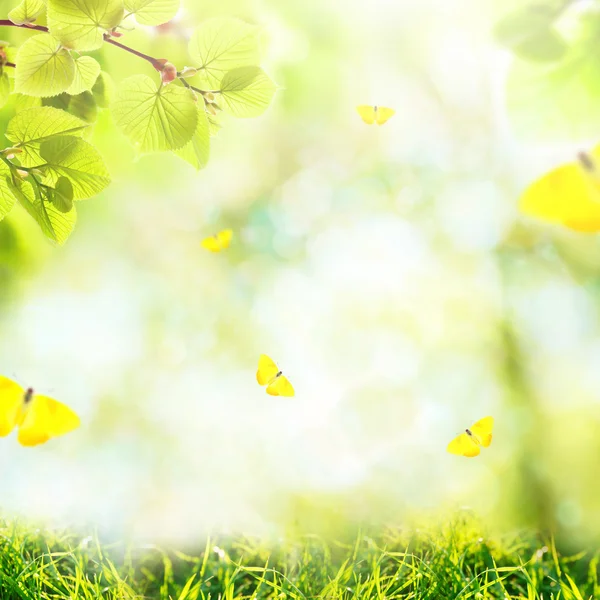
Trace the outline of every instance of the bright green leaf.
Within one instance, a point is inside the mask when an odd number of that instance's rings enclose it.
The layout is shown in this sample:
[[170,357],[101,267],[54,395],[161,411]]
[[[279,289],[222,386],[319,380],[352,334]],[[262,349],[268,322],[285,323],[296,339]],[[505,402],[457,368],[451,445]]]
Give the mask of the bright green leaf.
[[102,158],[93,146],[81,138],[70,136],[59,136],[43,142],[40,147],[40,154],[44,160],[44,164],[48,169],[46,181],[49,185],[56,185],[60,177],[65,177],[69,179],[73,187],[74,200],[89,198],[101,192],[110,182],[110,177]]
[[16,61],[17,65],[16,72],[15,91],[21,93],[33,96],[42,97],[54,96],[66,90],[71,84],[75,75],[74,61],[68,50],[61,47],[60,43],[49,34],[44,33],[34,36],[27,40],[20,48],[17,54]]
[[17,25],[21,25],[33,23],[46,9],[46,0],[22,0],[20,4],[8,13],[8,18]]
[[42,106],[42,98],[29,96],[21,94],[16,93],[12,95],[15,100],[14,108],[15,106],[15,112],[18,113],[28,109]]
[[4,161],[0,160],[0,221],[12,210],[15,202],[15,198],[14,194],[9,186],[9,182],[11,178],[11,170]]
[[176,151],[176,154],[189,163],[198,170],[204,168],[208,162],[210,153],[210,140],[209,127],[207,115],[203,108],[198,108],[198,123],[192,140],[184,147]]
[[203,84],[210,89],[218,89],[220,83],[226,72],[242,66],[257,66],[260,62],[260,51],[259,28],[234,18],[213,18],[202,23],[195,31],[189,43],[189,53],[195,62],[193,66],[199,69],[199,76]]
[[207,114],[208,125],[209,131],[210,136],[212,137],[216,136],[222,127],[217,118],[217,117]]
[[195,132],[198,118],[197,103],[194,95],[189,89],[175,85],[158,86],[150,77],[143,75],[136,75],[125,80],[120,87],[112,106],[112,112],[116,123],[134,144],[138,145],[142,152],[174,150],[180,149],[190,141]]
[[103,42],[105,33],[120,24],[124,16],[123,0],[48,0],[48,23],[50,31],[65,47],[78,50],[93,50],[99,48]]
[[125,0],[125,7],[129,12],[134,14],[136,19],[140,24],[154,26],[162,24],[167,22],[173,18],[179,9],[180,0]]
[[49,199],[46,191],[42,188],[34,189],[34,185],[28,181],[23,181],[15,183],[8,179],[7,182],[9,187],[20,203],[39,225],[45,235],[50,239],[61,245],[65,242],[73,230],[76,222],[76,212],[74,206],[70,212],[64,213],[57,209]]
[[68,213],[73,207],[73,187],[71,181],[65,177],[59,177],[54,188],[48,188],[48,197],[50,202],[62,213]]
[[11,90],[10,80],[6,72],[2,72],[0,75],[0,109],[5,105],[9,98]]
[[261,115],[269,105],[276,91],[276,85],[260,67],[248,66],[250,67],[241,67],[228,72],[223,78],[221,85],[222,108],[239,118],[255,117]]
[[76,95],[86,91],[90,91],[93,87],[100,73],[100,64],[93,58],[89,56],[81,56],[75,60],[75,76],[71,86],[67,89],[67,93],[71,95]]
[[102,108],[108,108],[113,99],[115,86],[111,77],[105,71],[101,71],[92,89],[92,93],[97,105]]
[[58,135],[81,136],[88,126],[86,122],[62,110],[51,107],[39,107],[23,110],[13,117],[8,124],[5,134],[14,146],[19,147],[24,151],[18,156],[24,166],[37,166],[44,162],[39,153],[40,144]]

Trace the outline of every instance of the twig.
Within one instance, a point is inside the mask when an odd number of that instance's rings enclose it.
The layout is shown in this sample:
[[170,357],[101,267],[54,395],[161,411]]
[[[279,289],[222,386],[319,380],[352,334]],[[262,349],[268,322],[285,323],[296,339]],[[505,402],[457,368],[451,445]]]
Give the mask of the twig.
[[[151,63],[156,70],[161,70],[162,66],[162,61],[131,48],[111,38],[109,34],[104,35],[105,42],[120,48]],[[7,19],[0,19],[0,26],[9,27],[16,27],[26,29],[30,29],[38,31],[47,32],[49,31],[47,27],[38,25],[18,25]],[[8,66],[14,66],[13,64]]]

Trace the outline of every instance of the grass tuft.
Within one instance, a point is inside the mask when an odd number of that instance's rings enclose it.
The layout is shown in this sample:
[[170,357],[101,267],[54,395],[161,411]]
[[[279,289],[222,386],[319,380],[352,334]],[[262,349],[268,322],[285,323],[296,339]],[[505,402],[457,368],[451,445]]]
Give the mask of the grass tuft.
[[270,543],[244,536],[205,540],[197,549],[178,550],[154,547],[103,543],[95,536],[83,536],[67,532],[35,529],[29,525],[12,521],[0,521],[0,598],[10,600],[105,599],[220,600],[276,598],[338,600],[364,599],[443,600],[471,599],[584,600],[599,598],[598,567],[600,552],[570,556],[561,555],[552,540],[544,540],[530,531],[503,537],[490,537],[475,523],[462,517],[441,526],[414,530],[390,530],[374,535],[359,533],[351,542],[333,541],[310,535]]

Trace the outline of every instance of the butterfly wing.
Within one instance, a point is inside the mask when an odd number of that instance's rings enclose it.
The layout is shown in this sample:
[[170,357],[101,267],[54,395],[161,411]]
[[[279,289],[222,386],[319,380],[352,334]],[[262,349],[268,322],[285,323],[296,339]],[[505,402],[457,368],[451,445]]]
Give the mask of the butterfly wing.
[[76,413],[64,404],[48,397],[35,395],[30,406],[26,408],[22,422],[19,427],[18,440],[23,446],[35,446],[46,442],[51,438],[65,434],[79,427],[80,421]]
[[395,113],[393,109],[385,107],[378,107],[376,115],[376,121],[378,125],[381,125],[388,121]]
[[257,382],[261,385],[266,385],[274,379],[279,371],[278,367],[273,360],[266,355],[262,354],[259,359],[258,369],[256,374]]
[[218,237],[212,236],[202,239],[201,246],[204,248],[212,252],[218,252],[221,250],[221,246]]
[[523,193],[519,202],[520,210],[525,214],[550,222],[561,223],[575,230],[585,232],[600,231],[600,182],[595,174],[588,172],[581,164],[573,162],[559,166],[532,183]]
[[21,386],[9,379],[0,376],[0,436],[7,436],[14,428],[18,420],[19,410],[24,398],[24,391]]
[[468,457],[474,457],[480,454],[480,449],[476,442],[466,433],[462,433],[450,442],[447,447],[447,452],[457,455]]
[[267,393],[274,396],[281,396],[292,397],[295,395],[295,391],[292,385],[289,381],[285,376],[281,375],[274,380],[266,389]]
[[484,447],[489,447],[491,443],[492,439],[492,433],[494,422],[493,417],[489,416],[483,418],[475,423],[470,429],[473,435],[477,437],[480,443]]
[[365,105],[360,105],[356,107],[358,113],[362,119],[365,123],[370,125],[374,123],[376,115],[375,114],[375,110],[373,106]]
[[232,237],[232,229],[227,229],[220,232],[217,236],[218,241],[221,249],[227,249],[230,245]]

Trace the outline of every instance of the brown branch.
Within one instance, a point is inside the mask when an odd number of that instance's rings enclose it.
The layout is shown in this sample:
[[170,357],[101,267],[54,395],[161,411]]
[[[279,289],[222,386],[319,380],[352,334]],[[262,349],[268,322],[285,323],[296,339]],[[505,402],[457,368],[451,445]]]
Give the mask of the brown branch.
[[151,63],[154,68],[158,71],[161,71],[165,61],[164,59],[157,59],[134,49],[123,44],[111,38],[109,34],[105,34],[104,38],[106,42],[117,47],[122,49]]
[[[162,59],[157,59],[129,47],[111,38],[109,34],[105,34],[104,38],[106,42],[122,49],[151,63],[154,68],[160,71],[164,62]],[[49,31],[47,27],[36,25],[18,25],[7,19],[0,19],[0,26],[11,27],[15,27],[45,32]]]
[[[125,45],[117,41],[108,34],[104,34],[104,40],[108,43],[147,61],[158,71],[162,71],[164,66],[167,61],[164,59],[157,59]],[[4,26],[9,27],[15,27],[36,30],[36,31],[49,32],[48,28],[43,26],[30,24],[18,25],[7,19],[0,19],[0,27]],[[180,79],[186,86],[203,95],[208,93],[219,94],[219,90],[210,91],[202,90],[188,84],[181,77]],[[14,63],[5,63],[5,66],[16,67]]]
[[0,26],[17,27],[36,30],[39,31],[48,32],[48,28],[43,26],[36,25],[30,24],[18,25],[7,19],[0,19]]

